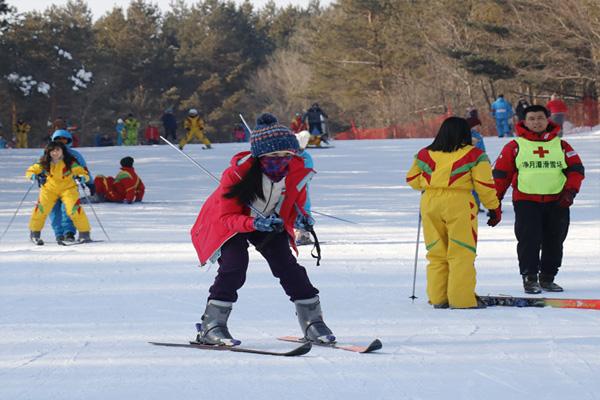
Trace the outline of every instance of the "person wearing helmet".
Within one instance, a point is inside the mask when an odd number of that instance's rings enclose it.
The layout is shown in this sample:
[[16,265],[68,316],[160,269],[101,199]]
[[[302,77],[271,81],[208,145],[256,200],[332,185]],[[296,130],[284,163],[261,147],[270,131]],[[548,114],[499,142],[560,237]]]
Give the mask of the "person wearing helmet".
[[[51,223],[57,242],[63,241],[74,242],[75,238],[76,229],[71,219],[68,214],[64,204],[59,198],[50,214]],[[77,164],[84,168],[89,176],[89,180],[85,183],[92,195],[95,194],[94,179],[87,166],[85,158],[76,150],[71,147],[73,142],[72,134],[65,129],[58,129],[53,134],[51,138],[52,142],[59,142],[63,144],[70,155],[76,160]]]
[[[304,130],[295,134],[299,144],[299,150],[298,155],[303,159],[305,168],[313,170],[314,168],[314,163],[311,155],[306,149],[311,136],[307,130]],[[310,232],[302,228],[295,228],[295,235],[296,245],[307,245],[313,243],[310,236]],[[314,225],[314,220],[312,219],[310,194],[309,189],[309,182],[306,185],[306,200],[304,208],[307,216],[311,219],[312,223],[311,225]]]
[[125,124],[122,118],[118,118],[117,121],[115,128],[116,133],[117,137],[117,143],[118,147],[123,145],[123,138],[125,133]]
[[140,122],[134,117],[132,113],[129,113],[127,118],[124,123],[125,125],[125,133],[126,137],[124,139],[124,144],[128,146],[138,145],[138,131],[140,126]]
[[195,137],[204,144],[205,149],[212,149],[211,143],[204,133],[204,123],[196,109],[190,109],[186,118],[184,122],[184,128],[187,133],[185,137],[181,140],[178,147],[182,150],[185,145]]

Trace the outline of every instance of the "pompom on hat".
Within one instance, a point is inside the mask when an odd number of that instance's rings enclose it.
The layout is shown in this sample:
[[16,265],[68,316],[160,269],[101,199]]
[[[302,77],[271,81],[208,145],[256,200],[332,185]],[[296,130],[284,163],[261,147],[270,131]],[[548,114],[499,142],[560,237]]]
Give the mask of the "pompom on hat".
[[258,158],[263,155],[274,152],[285,151],[292,153],[298,153],[299,149],[298,141],[295,135],[285,126],[280,124],[275,116],[269,113],[266,113],[259,116],[256,121],[256,127],[252,132],[250,138],[251,151],[253,156]]

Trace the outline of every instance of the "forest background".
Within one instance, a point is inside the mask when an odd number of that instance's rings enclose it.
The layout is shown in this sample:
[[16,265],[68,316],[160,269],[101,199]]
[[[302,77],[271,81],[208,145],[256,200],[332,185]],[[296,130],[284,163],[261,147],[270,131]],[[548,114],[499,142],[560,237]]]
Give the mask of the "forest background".
[[180,122],[190,108],[197,108],[206,123],[208,136],[214,141],[228,141],[241,113],[251,119],[265,109],[274,113],[285,123],[317,101],[328,114],[330,131],[337,132],[354,127],[383,127],[431,118],[453,112],[461,116],[469,105],[485,112],[497,95],[502,93],[515,104],[518,97],[525,96],[533,103],[544,104],[554,91],[572,103],[597,100],[600,71],[600,2],[596,0],[338,0],[323,8],[317,0],[306,6],[277,7],[273,2],[257,10],[249,0],[241,4],[220,0],[200,0],[192,4],[177,0],[164,12],[150,1],[133,0],[126,9],[116,7],[95,20],[84,0],[73,0],[63,6],[51,6],[42,12],[19,13],[5,0],[0,0],[0,119],[6,132],[18,117],[32,124],[31,145],[41,145],[48,134],[47,122],[61,116],[78,125],[83,146],[93,143],[93,132],[114,132],[115,121],[131,112],[142,122],[142,128],[151,121],[158,121],[166,108],[173,108]]

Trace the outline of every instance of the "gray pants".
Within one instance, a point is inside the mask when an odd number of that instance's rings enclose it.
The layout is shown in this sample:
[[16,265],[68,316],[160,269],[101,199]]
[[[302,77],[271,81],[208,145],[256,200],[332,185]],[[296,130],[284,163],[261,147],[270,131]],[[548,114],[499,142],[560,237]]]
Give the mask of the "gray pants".
[[563,126],[565,119],[565,114],[563,113],[552,113],[550,119],[558,125],[560,126],[559,137],[562,137],[563,135]]

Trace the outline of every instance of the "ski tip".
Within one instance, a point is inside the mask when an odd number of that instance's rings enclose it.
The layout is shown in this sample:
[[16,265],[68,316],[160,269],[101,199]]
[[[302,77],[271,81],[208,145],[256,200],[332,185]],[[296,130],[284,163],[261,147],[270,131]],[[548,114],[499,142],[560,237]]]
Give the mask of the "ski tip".
[[306,342],[289,352],[284,355],[287,356],[297,356],[304,355],[310,352],[312,348],[312,343],[310,342]]
[[380,339],[376,339],[368,345],[366,349],[363,353],[366,353],[376,351],[382,349],[383,345]]

